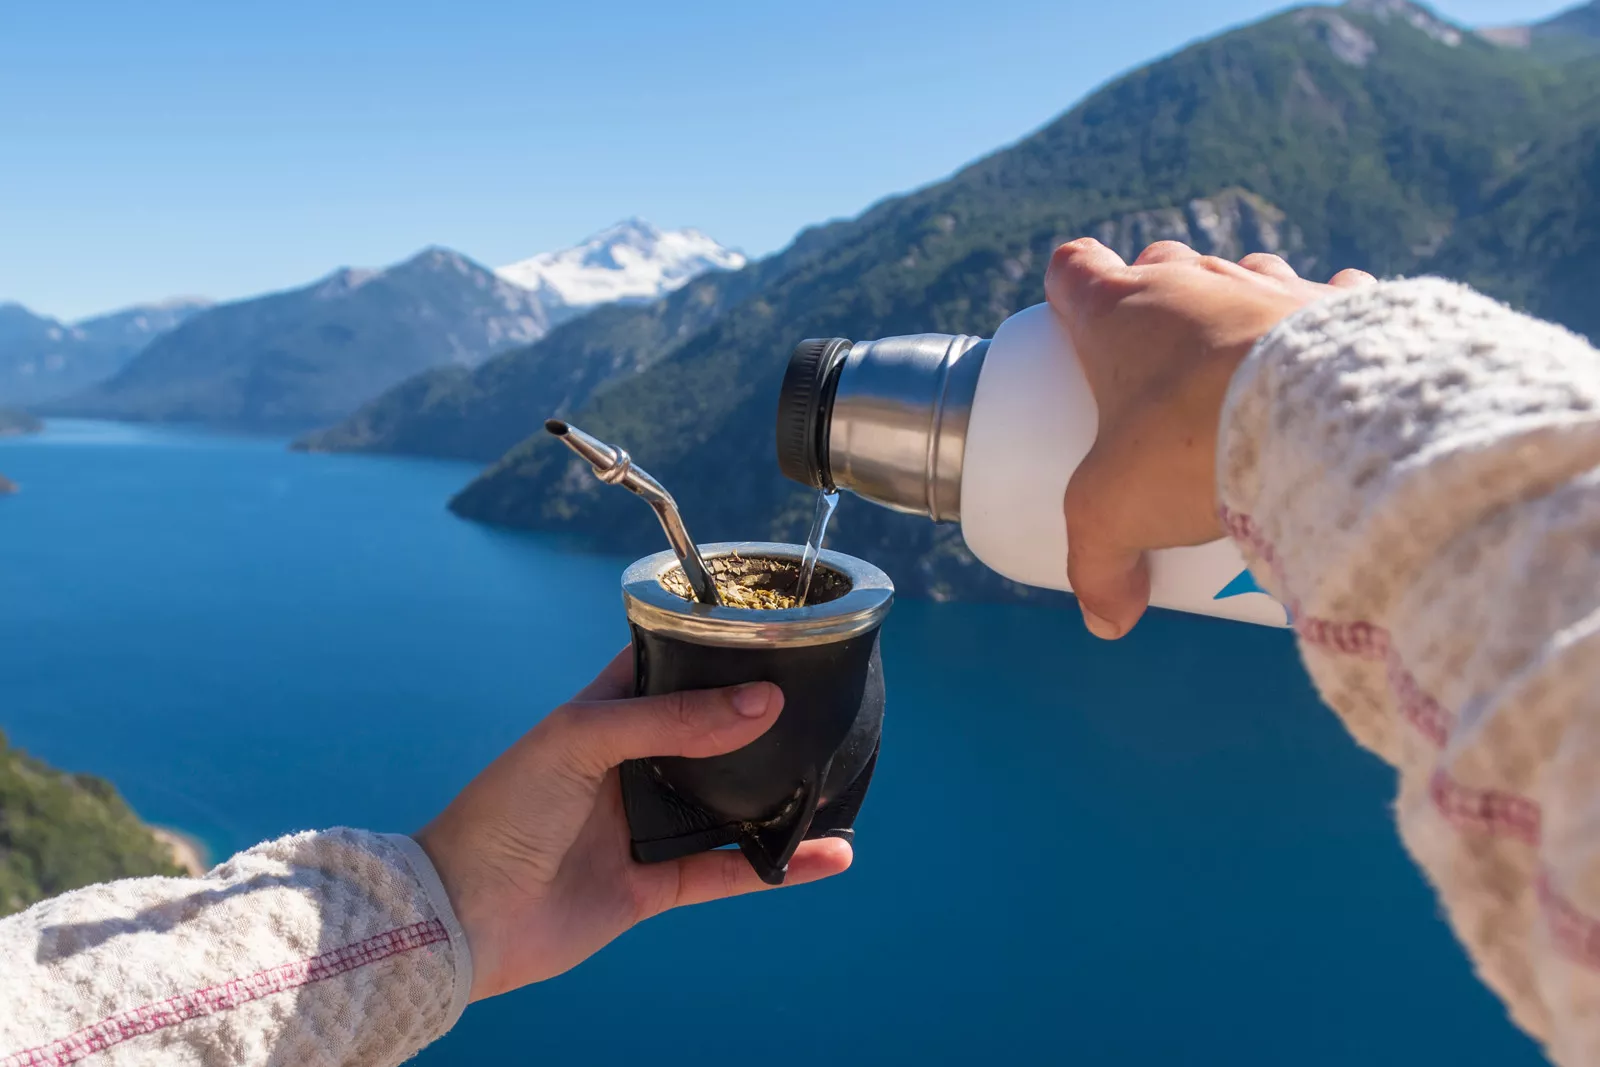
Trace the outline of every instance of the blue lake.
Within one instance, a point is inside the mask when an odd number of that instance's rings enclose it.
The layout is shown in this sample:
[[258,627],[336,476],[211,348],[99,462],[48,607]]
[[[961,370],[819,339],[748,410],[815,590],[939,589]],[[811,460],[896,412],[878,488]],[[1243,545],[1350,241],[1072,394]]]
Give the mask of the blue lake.
[[[1115,646],[1093,641],[1070,610],[898,602],[884,633],[890,704],[882,759],[858,827],[856,866],[833,882],[674,913],[637,929],[568,976],[479,1006],[417,1062],[433,1065],[486,1063],[816,1066],[820,1063],[1329,1064],[1534,1064],[1544,1062],[1475,979],[1391,826],[1392,772],[1356,747],[1315,697],[1285,633],[1158,613]],[[22,490],[0,501],[0,723],[15,743],[60,766],[109,776],[146,819],[190,830],[219,855],[284,832],[340,824],[409,832],[423,823],[485,762],[584,682],[627,640],[617,585],[624,559],[574,554],[549,541],[461,522],[442,505],[474,472],[460,464],[288,453],[282,441],[62,420],[38,437],[0,441],[0,467]]]

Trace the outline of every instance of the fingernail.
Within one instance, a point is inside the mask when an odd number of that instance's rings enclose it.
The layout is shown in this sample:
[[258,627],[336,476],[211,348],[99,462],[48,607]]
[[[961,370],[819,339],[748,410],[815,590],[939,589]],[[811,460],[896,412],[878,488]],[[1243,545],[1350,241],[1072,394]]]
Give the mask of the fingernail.
[[731,691],[730,699],[737,713],[745,717],[756,718],[764,716],[769,705],[769,695],[768,686],[763,683],[749,683],[735,688]]
[[1122,636],[1122,629],[1114,623],[1099,616],[1080,604],[1081,611],[1087,628],[1094,636],[1106,640],[1114,640]]

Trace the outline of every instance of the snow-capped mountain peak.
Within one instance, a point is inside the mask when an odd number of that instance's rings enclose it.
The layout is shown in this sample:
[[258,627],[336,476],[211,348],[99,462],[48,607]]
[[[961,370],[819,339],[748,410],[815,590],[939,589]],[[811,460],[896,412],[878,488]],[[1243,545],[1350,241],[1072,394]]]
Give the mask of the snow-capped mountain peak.
[[745,257],[694,229],[664,230],[635,217],[616,224],[563,251],[546,253],[498,269],[496,273],[507,281],[540,294],[555,308],[579,309],[610,302],[647,302],[677,289],[701,273],[716,269],[738,269],[746,263]]

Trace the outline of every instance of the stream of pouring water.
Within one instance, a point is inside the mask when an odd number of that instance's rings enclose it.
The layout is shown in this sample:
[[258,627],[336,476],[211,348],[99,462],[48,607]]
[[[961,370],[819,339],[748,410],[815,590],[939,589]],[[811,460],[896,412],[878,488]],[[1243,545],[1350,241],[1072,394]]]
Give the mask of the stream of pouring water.
[[801,564],[798,599],[800,607],[806,605],[826,530],[839,498],[838,492],[818,492],[812,524],[806,542]]

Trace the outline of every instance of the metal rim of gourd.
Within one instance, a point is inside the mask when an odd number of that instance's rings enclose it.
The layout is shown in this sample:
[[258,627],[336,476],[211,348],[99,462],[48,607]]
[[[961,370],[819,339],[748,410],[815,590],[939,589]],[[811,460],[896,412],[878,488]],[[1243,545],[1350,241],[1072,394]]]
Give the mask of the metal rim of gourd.
[[[819,554],[819,566],[841,575],[851,586],[843,595],[829,601],[798,607],[766,610],[707,605],[688,600],[667,589],[661,579],[680,564],[672,551],[654,553],[631,564],[621,578],[627,618],[646,630],[700,644],[728,647],[797,647],[833,643],[866,633],[881,625],[893,602],[893,584],[886,573],[861,559],[825,549]],[[699,546],[706,562],[737,555],[749,559],[769,559],[800,564],[804,546],[769,542],[722,542]]]

